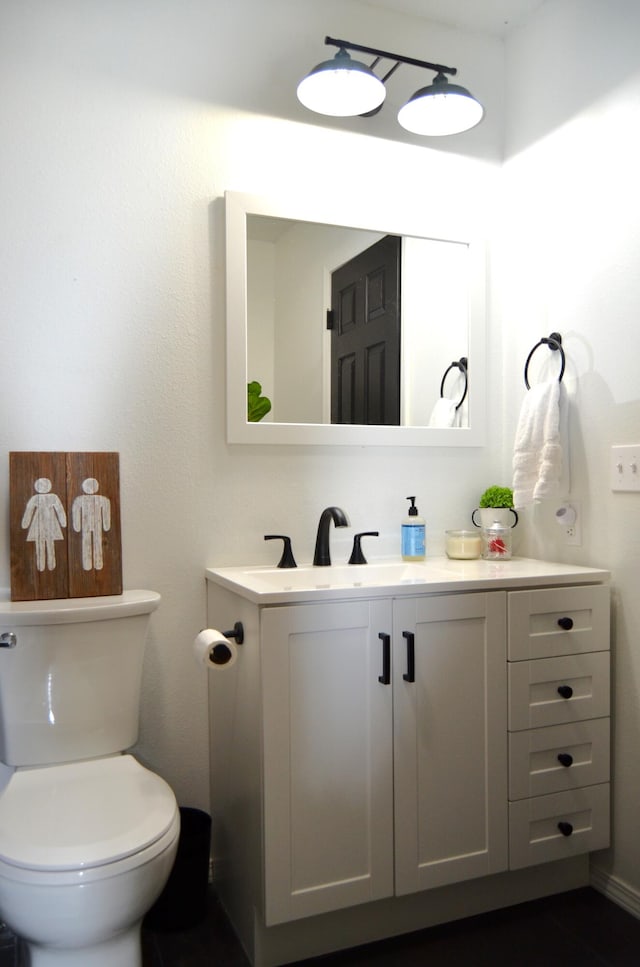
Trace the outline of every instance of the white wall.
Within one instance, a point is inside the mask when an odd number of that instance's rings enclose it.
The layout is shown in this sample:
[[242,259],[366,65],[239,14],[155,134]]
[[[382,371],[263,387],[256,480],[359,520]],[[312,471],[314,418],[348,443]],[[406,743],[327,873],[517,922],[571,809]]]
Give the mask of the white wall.
[[522,362],[536,341],[556,330],[562,334],[567,357],[565,382],[570,400],[571,495],[581,502],[583,547],[567,548],[553,519],[553,504],[544,504],[523,515],[526,548],[534,555],[609,567],[614,575],[614,839],[612,849],[595,857],[598,879],[640,914],[640,846],[638,805],[640,713],[638,694],[640,686],[640,496],[612,493],[609,484],[609,449],[612,443],[640,443],[640,270],[640,194],[637,189],[640,166],[640,6],[632,0],[554,0],[543,5],[536,16],[507,42],[508,113],[503,238],[499,279],[503,313],[505,461],[523,394]]
[[[191,657],[191,639],[206,624],[203,568],[208,565],[274,560],[274,548],[262,540],[265,532],[290,533],[298,560],[311,559],[319,511],[336,502],[348,512],[354,529],[380,529],[382,542],[396,550],[408,493],[417,494],[433,550],[442,545],[444,528],[465,526],[482,488],[495,477],[502,431],[494,419],[483,449],[232,447],[225,443],[224,301],[224,190],[307,192],[370,208],[382,194],[423,215],[426,232],[432,220],[485,228],[493,210],[502,121],[502,49],[499,42],[389,15],[352,0],[131,0],[4,0],[0,8],[0,81],[2,273],[0,307],[3,370],[0,445],[5,471],[0,474],[0,586],[8,586],[8,452],[12,450],[115,450],[121,453],[124,586],[155,588],[164,600],[154,617],[146,658],[139,755],[173,784],[181,803],[208,808],[206,679]],[[436,150],[388,140],[385,125],[400,133],[393,114],[324,127],[296,104],[294,82],[327,54],[322,42],[327,33],[465,66],[464,76],[489,107],[487,124]],[[499,405],[500,339],[490,329],[493,405]],[[406,97],[425,81],[423,74],[393,86],[391,98]],[[332,540],[336,559],[348,556],[349,536]]]

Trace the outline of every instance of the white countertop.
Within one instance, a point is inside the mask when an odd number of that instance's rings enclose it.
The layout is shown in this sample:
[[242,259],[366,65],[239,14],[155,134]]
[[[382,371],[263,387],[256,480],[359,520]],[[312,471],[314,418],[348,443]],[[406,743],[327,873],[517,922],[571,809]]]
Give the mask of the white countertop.
[[523,558],[514,558],[508,561],[460,560],[439,557],[428,558],[423,562],[404,562],[399,559],[378,560],[365,565],[336,565],[325,567],[306,565],[293,569],[280,569],[272,567],[234,567],[205,569],[206,579],[257,604],[270,605],[385,596],[407,596],[416,594],[509,589],[528,587],[607,583],[610,577],[608,570]]

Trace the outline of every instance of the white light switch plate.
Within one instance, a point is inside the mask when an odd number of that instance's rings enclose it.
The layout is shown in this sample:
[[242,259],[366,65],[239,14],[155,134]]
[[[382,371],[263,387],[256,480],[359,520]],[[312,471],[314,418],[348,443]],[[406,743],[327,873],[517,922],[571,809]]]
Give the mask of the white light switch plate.
[[612,491],[627,491],[640,492],[640,444],[635,445],[615,445],[611,447],[610,473],[611,487]]

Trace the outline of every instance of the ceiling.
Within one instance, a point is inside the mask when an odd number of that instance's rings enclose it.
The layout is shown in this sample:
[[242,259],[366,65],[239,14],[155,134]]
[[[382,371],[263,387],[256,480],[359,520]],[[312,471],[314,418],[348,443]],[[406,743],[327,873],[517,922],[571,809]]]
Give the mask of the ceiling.
[[543,4],[546,0],[364,0],[371,5],[396,11],[400,13],[424,17],[430,20],[458,28],[502,36],[506,35],[510,29],[525,21],[532,12]]

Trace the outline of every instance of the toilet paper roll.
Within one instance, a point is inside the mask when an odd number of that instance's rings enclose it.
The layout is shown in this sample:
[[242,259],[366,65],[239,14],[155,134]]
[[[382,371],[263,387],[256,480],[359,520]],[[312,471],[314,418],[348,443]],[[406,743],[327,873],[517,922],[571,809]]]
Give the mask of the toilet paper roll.
[[237,649],[236,644],[228,639],[219,630],[207,628],[201,631],[194,640],[193,645],[195,658],[198,663],[215,670],[222,670],[230,668],[237,659]]

